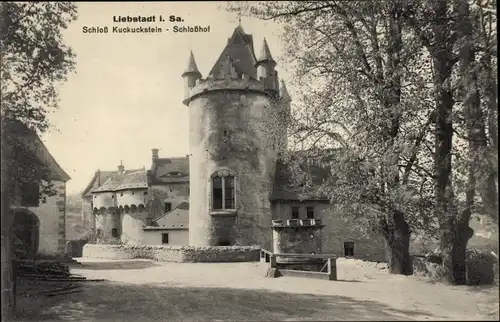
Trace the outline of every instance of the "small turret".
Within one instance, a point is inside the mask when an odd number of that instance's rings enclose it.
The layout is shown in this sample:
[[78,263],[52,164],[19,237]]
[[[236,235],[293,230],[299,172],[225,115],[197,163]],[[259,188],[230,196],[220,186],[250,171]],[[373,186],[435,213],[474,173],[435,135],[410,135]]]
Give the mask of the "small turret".
[[282,102],[287,102],[288,104],[291,100],[291,98],[290,96],[283,80],[281,80],[280,85],[280,100],[281,98]]
[[275,77],[276,75],[275,71],[276,63],[272,57],[269,47],[265,38],[264,39],[260,54],[258,58],[255,66],[257,69],[257,77],[258,79],[262,78],[266,78],[266,87],[269,89],[276,90],[276,81]]
[[191,50],[187,68],[186,68],[182,75],[182,76],[185,80],[185,89],[184,87],[185,94],[185,98],[189,98],[189,90],[195,86],[196,85],[196,81],[202,77],[201,73],[199,71],[196,63],[194,57],[193,53]]

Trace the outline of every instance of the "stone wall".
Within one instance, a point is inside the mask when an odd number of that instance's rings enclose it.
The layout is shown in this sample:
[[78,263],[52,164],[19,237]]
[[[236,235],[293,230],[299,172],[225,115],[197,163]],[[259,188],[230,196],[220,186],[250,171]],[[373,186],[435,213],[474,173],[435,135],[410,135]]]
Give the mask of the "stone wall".
[[286,226],[282,227],[273,227],[273,253],[291,253],[322,254],[322,249],[321,228],[317,226],[300,226],[296,227],[290,226]]
[[386,261],[384,240],[380,234],[372,233],[363,229],[364,225],[357,223],[338,212],[335,205],[328,204],[323,202],[287,202],[285,203],[274,203],[272,208],[273,216],[273,220],[282,220],[291,219],[291,215],[292,207],[299,207],[299,219],[306,219],[306,207],[310,206],[314,207],[314,219],[320,219],[323,226],[321,233],[322,254],[333,254],[339,257],[344,257],[344,242],[354,242],[354,258],[376,261]]
[[206,247],[178,246],[142,245],[108,245],[86,244],[83,248],[83,257],[119,260],[128,259],[150,259],[159,261],[174,262],[238,262],[259,261],[260,251],[259,247],[252,246]]
[[39,207],[29,207],[28,209],[36,215],[40,221],[39,232],[39,244],[38,251],[41,255],[52,256],[58,256],[64,254],[66,240],[65,235],[66,225],[65,221],[66,217],[66,186],[64,182],[52,181],[57,194],[47,198],[45,203],[40,202]]

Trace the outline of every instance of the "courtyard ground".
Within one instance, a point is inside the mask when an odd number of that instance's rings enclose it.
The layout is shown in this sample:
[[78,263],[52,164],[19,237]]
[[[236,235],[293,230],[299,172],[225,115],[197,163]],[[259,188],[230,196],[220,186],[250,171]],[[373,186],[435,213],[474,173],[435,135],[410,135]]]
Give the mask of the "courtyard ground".
[[[81,292],[48,298],[43,296],[29,297],[29,293],[18,298],[19,319],[25,321],[154,321],[212,321],[317,320],[498,320],[498,309],[499,293],[498,286],[468,287],[449,286],[433,283],[423,278],[390,275],[378,264],[353,260],[338,259],[338,281],[327,281],[290,277],[266,278],[267,265],[260,263],[195,264],[187,263],[162,263],[145,260],[92,260],[78,259],[82,264],[72,268],[72,273],[80,274],[90,279],[106,279],[106,282],[84,282]],[[35,286],[25,282],[20,288],[41,287],[42,282]]]

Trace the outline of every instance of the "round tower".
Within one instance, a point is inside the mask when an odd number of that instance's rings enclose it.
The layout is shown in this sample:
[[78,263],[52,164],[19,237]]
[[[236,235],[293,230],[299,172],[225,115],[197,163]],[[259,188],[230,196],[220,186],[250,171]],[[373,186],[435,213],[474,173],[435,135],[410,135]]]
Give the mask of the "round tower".
[[[183,72],[182,76],[184,80],[184,94],[186,100],[188,98],[190,89],[194,87],[196,85],[196,81],[201,78],[202,75],[199,71],[194,58],[193,52],[191,50],[190,55],[188,62],[188,65],[184,72]],[[157,153],[159,151],[153,151]]]
[[116,210],[115,193],[106,187],[96,189],[93,193],[93,202],[96,227],[96,237],[98,243],[107,244],[119,242],[119,237],[118,233],[120,228],[120,216]]
[[257,69],[257,79],[262,79],[260,78],[266,79],[266,84],[269,89],[278,90],[277,83],[277,72],[275,71],[276,63],[272,57],[269,47],[265,38],[264,37],[263,43],[260,54],[255,66]]
[[[189,237],[190,246],[222,246],[237,245],[244,246],[257,245],[270,249],[272,243],[270,195],[272,189],[273,161],[267,136],[268,121],[266,117],[266,110],[275,106],[277,97],[275,89],[269,86],[265,79],[257,77],[258,64],[255,59],[251,35],[244,34],[242,28],[238,27],[207,78],[198,80],[196,85],[190,89],[184,102],[189,108],[190,180]],[[269,62],[262,62],[262,69]]]

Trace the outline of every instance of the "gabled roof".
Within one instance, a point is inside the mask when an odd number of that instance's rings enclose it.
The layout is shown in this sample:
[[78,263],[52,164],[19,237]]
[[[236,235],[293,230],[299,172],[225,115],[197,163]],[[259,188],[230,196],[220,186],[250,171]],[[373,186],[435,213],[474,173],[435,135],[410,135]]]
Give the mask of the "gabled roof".
[[140,169],[138,170],[126,170],[122,172],[118,173],[111,176],[100,186],[90,192],[97,192],[114,191],[130,189],[141,188],[147,188],[147,177],[145,169]]
[[147,182],[147,173],[145,169],[142,169],[138,171],[129,171],[125,173],[123,178],[119,184],[115,189],[115,191],[119,190],[123,190],[137,188],[146,188],[148,187]]
[[189,229],[189,202],[182,202],[182,203],[168,212],[167,212],[153,221],[153,222],[157,227],[161,227],[173,229]]
[[105,191],[116,190],[125,179],[124,184],[130,185],[134,184],[139,186],[123,188],[124,189],[139,188],[143,186],[147,187],[146,172],[144,169],[131,169],[129,170],[125,170],[122,174],[118,171],[96,171],[93,177],[82,193],[82,197],[90,196],[93,191]]
[[29,128],[20,121],[8,119],[2,119],[2,135],[9,135],[9,137],[16,140],[31,152],[49,171],[49,175],[48,180],[68,182],[71,178],[70,177],[57,162],[35,131]]
[[175,157],[173,158],[160,158],[156,159],[151,168],[150,173],[150,177],[151,183],[156,184],[166,183],[173,182],[189,182],[189,157]]
[[227,44],[209,73],[209,75],[218,75],[220,72],[222,67],[228,56],[230,57],[231,61],[237,70],[248,75],[252,78],[256,79],[256,70],[255,65],[257,61],[255,55],[253,45],[253,37],[244,32],[241,26],[238,26],[234,31],[232,36],[229,39]]

